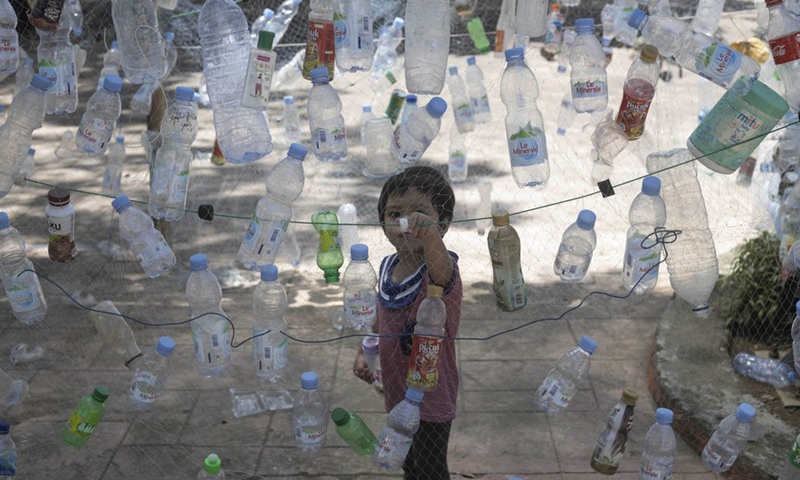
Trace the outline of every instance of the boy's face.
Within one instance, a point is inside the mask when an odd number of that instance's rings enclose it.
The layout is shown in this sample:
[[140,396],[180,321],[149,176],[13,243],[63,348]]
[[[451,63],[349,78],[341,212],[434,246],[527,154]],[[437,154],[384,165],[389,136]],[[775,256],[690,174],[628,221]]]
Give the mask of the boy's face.
[[[396,249],[399,254],[424,254],[424,246],[421,240],[417,238],[413,238],[402,231],[399,225],[399,218],[407,218],[414,213],[418,212],[431,218],[431,222],[439,222],[439,215],[429,197],[415,189],[409,189],[404,194],[392,193],[387,200],[384,216],[384,232],[390,242]],[[447,228],[443,228],[439,230],[443,234]]]

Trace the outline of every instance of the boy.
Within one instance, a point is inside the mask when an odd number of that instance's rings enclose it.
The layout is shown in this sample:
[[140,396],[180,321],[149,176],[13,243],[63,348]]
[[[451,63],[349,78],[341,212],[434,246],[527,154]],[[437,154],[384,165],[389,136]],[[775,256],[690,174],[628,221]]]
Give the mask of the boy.
[[[457,335],[460,317],[462,290],[456,254],[447,250],[442,239],[452,221],[455,200],[452,188],[438,171],[426,166],[413,166],[388,179],[384,185],[378,202],[378,214],[386,237],[398,252],[383,259],[380,269],[377,333],[388,336],[380,338],[380,355],[387,413],[405,398],[406,378],[417,310],[425,297],[429,283],[443,287],[446,312],[445,336],[438,361],[439,377],[437,389],[426,393],[420,408],[420,425],[403,466],[405,480],[448,480],[447,451],[451,422],[455,418],[457,393],[459,381],[455,353],[455,343],[451,338]],[[369,383],[374,382],[360,350],[354,364],[354,374]],[[407,219],[408,228],[401,228],[400,219]]]

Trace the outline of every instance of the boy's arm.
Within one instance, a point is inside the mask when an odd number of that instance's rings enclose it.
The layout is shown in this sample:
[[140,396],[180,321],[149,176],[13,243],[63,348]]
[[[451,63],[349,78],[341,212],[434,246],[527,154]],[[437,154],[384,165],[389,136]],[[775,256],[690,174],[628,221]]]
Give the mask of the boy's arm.
[[442,225],[436,220],[417,211],[409,217],[409,231],[415,238],[419,238],[424,246],[424,259],[431,282],[444,288],[449,287],[453,277],[454,268],[452,259],[443,241],[442,230],[446,231],[447,225]]

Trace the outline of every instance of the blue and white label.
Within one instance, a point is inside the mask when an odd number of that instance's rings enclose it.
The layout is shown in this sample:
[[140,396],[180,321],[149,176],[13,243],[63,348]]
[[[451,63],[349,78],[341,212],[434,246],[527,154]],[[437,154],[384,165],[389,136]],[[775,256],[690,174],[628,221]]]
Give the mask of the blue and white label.
[[735,75],[742,63],[741,53],[731,49],[725,45],[715,42],[698,53],[696,64],[699,75],[722,86],[726,86]]
[[528,124],[526,127],[521,129],[510,137],[508,141],[508,145],[511,162],[512,167],[521,167],[544,163],[547,157],[545,138],[543,132],[539,129]]
[[[268,333],[258,336],[253,340],[254,356],[254,360],[257,371],[262,372],[273,372],[286,367],[288,363],[288,338],[284,337],[278,345],[272,346],[270,336],[273,333]],[[264,331],[256,331],[253,335],[258,335]]]
[[639,235],[633,235],[627,240],[623,272],[631,285],[636,284],[641,277],[641,283],[646,283],[657,278],[658,274],[660,257],[660,244],[650,248],[642,248],[642,242],[646,237]]
[[334,19],[334,32],[335,48],[338,50],[346,46],[349,34],[349,27],[347,21],[347,16],[337,13]]
[[29,312],[39,307],[40,303],[37,293],[41,288],[38,283],[38,280],[33,272],[25,272],[14,278],[12,286],[6,289],[6,291],[12,310],[19,313]]
[[288,227],[289,221],[273,220],[263,223],[254,215],[248,228],[242,246],[253,255],[266,258],[274,258],[281,243],[284,235]]
[[475,97],[471,98],[471,106],[473,111],[476,116],[483,113],[490,113],[490,108],[487,94],[482,97],[480,98]]

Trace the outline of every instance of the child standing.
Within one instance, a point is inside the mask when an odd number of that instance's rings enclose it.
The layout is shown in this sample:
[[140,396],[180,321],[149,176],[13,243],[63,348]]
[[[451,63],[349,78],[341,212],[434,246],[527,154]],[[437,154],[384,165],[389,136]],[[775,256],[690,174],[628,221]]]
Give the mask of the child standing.
[[[456,399],[459,381],[453,337],[457,335],[461,310],[462,286],[457,264],[458,255],[447,250],[443,240],[453,216],[455,201],[453,190],[442,175],[434,169],[426,166],[413,166],[388,179],[384,185],[378,202],[378,215],[386,236],[397,252],[384,258],[380,267],[377,334],[386,335],[380,338],[380,355],[387,413],[405,397],[406,379],[417,310],[426,295],[428,283],[443,286],[446,311],[445,335],[438,361],[439,377],[438,389],[426,393],[420,408],[420,424],[403,467],[405,480],[448,480],[447,451],[451,424],[456,412]],[[354,374],[369,383],[374,382],[360,350],[354,364]],[[400,218],[408,222],[407,228],[402,228]]]

